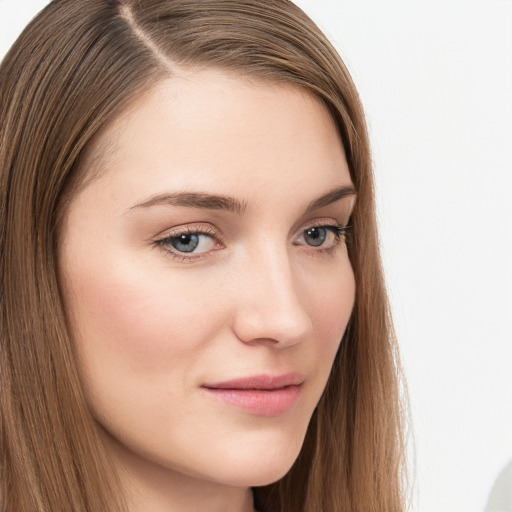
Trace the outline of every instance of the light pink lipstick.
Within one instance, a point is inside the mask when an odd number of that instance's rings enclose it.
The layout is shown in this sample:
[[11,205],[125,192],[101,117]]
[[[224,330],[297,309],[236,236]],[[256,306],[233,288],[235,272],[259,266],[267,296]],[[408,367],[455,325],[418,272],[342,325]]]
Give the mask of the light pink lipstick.
[[304,379],[301,375],[294,373],[274,376],[270,375],[261,375],[231,380],[223,382],[206,383],[201,386],[209,394],[226,403],[245,410],[253,414],[263,416],[277,416],[292,408],[298,400]]

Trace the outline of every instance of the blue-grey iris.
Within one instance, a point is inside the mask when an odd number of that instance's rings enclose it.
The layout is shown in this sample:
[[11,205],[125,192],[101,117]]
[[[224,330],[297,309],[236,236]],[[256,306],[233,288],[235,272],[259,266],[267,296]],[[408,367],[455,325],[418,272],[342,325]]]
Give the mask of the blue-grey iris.
[[304,235],[304,239],[307,244],[311,246],[318,246],[322,245],[325,241],[327,236],[327,229],[320,227],[316,227],[307,230]]
[[171,239],[171,245],[177,250],[181,252],[192,252],[198,247],[199,243],[199,234],[183,234],[179,236]]

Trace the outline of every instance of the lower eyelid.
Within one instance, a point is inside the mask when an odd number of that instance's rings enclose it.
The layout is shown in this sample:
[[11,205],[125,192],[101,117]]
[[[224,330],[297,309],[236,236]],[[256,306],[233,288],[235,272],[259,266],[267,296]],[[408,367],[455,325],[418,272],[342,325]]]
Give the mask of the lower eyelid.
[[190,263],[197,260],[203,259],[208,256],[210,252],[214,251],[214,249],[204,252],[199,253],[189,252],[191,253],[181,252],[171,247],[164,241],[160,241],[155,244],[165,253],[166,256],[170,257],[174,260],[184,263]]

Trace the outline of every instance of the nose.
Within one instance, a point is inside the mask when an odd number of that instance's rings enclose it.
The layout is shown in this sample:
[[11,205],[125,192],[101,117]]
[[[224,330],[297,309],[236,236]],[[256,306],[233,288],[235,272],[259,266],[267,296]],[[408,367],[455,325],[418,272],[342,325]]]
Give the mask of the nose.
[[313,328],[312,320],[305,306],[307,298],[307,290],[302,289],[296,272],[292,267],[287,253],[283,250],[281,254],[275,251],[258,252],[250,261],[244,264],[243,279],[237,282],[241,293],[237,295],[237,304],[235,310],[233,329],[239,340],[248,344],[266,344],[279,348],[285,348],[299,343],[311,335]]

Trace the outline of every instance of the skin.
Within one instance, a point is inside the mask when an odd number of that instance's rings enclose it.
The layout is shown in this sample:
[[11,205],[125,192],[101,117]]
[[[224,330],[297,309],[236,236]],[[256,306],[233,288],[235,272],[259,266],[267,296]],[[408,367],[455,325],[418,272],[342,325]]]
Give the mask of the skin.
[[[60,274],[88,403],[121,475],[132,512],[253,511],[250,487],[272,483],[286,474],[299,453],[312,414],[322,394],[354,303],[355,282],[343,235],[337,240],[331,227],[324,230],[325,241],[315,247],[306,231],[318,225],[345,226],[355,199],[353,194],[305,213],[311,202],[339,187],[352,185],[346,160],[335,125],[321,102],[294,86],[251,81],[216,70],[187,71],[155,85],[106,128],[93,145],[83,165],[88,166],[109,146],[108,158],[99,158],[97,173],[73,198],[63,224],[60,248]],[[283,413],[267,417],[220,401],[205,391],[202,384],[256,375],[279,375],[297,371],[304,379],[297,402]],[[235,197],[240,211],[171,204],[158,197],[181,192],[195,192]],[[181,253],[171,245],[182,232],[204,232],[194,253]]]

